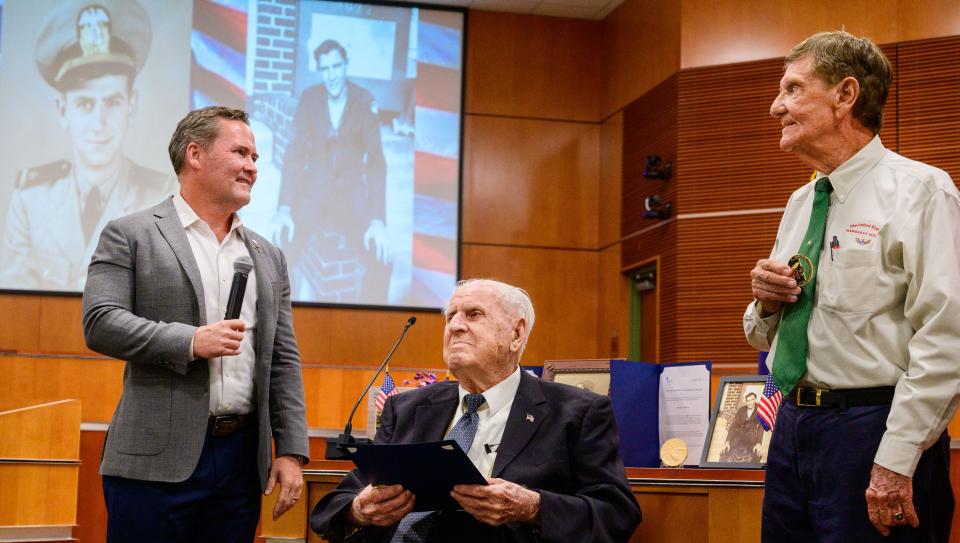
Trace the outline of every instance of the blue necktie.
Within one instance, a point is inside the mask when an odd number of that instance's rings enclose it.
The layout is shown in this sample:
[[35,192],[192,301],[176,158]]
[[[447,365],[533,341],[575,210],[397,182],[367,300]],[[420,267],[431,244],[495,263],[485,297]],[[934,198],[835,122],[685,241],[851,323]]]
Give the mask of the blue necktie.
[[[469,451],[477,431],[479,423],[478,409],[486,402],[482,394],[466,394],[463,399],[468,411],[460,418],[447,435],[447,439],[453,439],[465,453]],[[401,521],[390,543],[425,543],[433,524],[435,512],[418,512],[406,515]]]

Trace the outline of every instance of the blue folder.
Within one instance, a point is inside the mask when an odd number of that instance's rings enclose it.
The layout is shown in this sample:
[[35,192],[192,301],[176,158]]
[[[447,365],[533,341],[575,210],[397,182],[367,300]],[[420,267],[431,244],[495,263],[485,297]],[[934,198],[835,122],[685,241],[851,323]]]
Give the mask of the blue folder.
[[[710,361],[678,363],[657,363],[622,360],[610,360],[611,380],[609,393],[613,407],[620,437],[620,453],[626,467],[660,467],[659,448],[659,388],[660,378],[663,368],[690,365],[706,365],[708,372],[713,368]],[[709,402],[705,407],[707,419],[709,419]]]
[[345,446],[347,458],[353,461],[366,482],[373,485],[387,485],[400,484],[416,496],[414,511],[449,511],[463,509],[450,496],[453,486],[461,484],[487,484],[485,479],[454,440],[441,441],[406,444],[349,444]]

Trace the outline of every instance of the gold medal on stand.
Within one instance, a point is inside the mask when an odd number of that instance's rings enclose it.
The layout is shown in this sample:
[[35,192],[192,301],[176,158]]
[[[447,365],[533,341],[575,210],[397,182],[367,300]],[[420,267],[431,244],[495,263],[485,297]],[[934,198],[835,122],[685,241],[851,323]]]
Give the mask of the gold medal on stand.
[[685,441],[679,438],[671,438],[664,442],[660,450],[660,459],[664,467],[675,467],[682,466],[688,454],[688,447]]
[[798,286],[802,287],[808,284],[813,280],[815,271],[811,259],[803,254],[796,254],[789,258],[787,265],[791,268],[791,275],[796,281]]

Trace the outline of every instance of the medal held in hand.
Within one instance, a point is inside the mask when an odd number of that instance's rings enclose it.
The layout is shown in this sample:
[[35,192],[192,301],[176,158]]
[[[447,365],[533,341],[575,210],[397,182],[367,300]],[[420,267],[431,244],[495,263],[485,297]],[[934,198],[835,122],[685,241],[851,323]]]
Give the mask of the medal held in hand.
[[796,280],[798,287],[803,287],[812,281],[815,273],[814,267],[810,258],[802,254],[795,254],[786,262],[791,269],[791,276]]

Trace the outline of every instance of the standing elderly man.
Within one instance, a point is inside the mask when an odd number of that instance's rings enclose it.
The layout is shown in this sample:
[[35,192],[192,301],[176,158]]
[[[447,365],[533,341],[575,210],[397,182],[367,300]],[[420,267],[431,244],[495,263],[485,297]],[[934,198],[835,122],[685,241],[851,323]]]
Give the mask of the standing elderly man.
[[844,32],[818,33],[795,47],[786,58],[780,92],[769,111],[783,125],[780,146],[816,170],[814,179],[790,196],[770,258],[758,261],[751,273],[754,301],[744,313],[744,328],[749,342],[760,350],[771,349],[773,379],[785,395],[769,451],[763,512],[763,540],[772,542],[947,541],[954,507],[948,471],[949,437],[944,430],[956,410],[960,368],[956,360],[960,334],[960,195],[947,173],[884,149],[878,135],[891,77],[891,65],[875,44]]
[[[110,222],[104,229],[90,265],[83,301],[83,326],[89,348],[126,361],[124,389],[107,436],[100,470],[108,513],[108,542],[253,541],[259,517],[261,488],[267,493],[280,486],[275,519],[300,498],[303,484],[301,468],[309,456],[301,368],[291,320],[290,292],[284,254],[244,226],[235,212],[248,203],[257,174],[255,141],[245,111],[213,106],[191,112],[177,125],[168,150],[180,183],[180,192],[156,206]],[[236,259],[253,259],[238,319],[224,320]],[[271,436],[278,457],[271,464]]]
[[376,442],[382,444],[434,441],[453,434],[459,443],[465,434],[467,455],[490,485],[460,485],[451,494],[464,510],[454,513],[411,514],[416,497],[398,485],[377,487],[365,485],[356,470],[320,502],[310,515],[311,528],[332,541],[404,542],[409,541],[506,542],[627,541],[640,520],[640,511],[627,481],[618,451],[619,440],[609,398],[571,386],[541,381],[519,369],[520,358],[534,323],[534,310],[525,291],[497,281],[477,279],[460,282],[443,311],[446,319],[443,352],[446,363],[459,382],[439,383],[387,398]]

